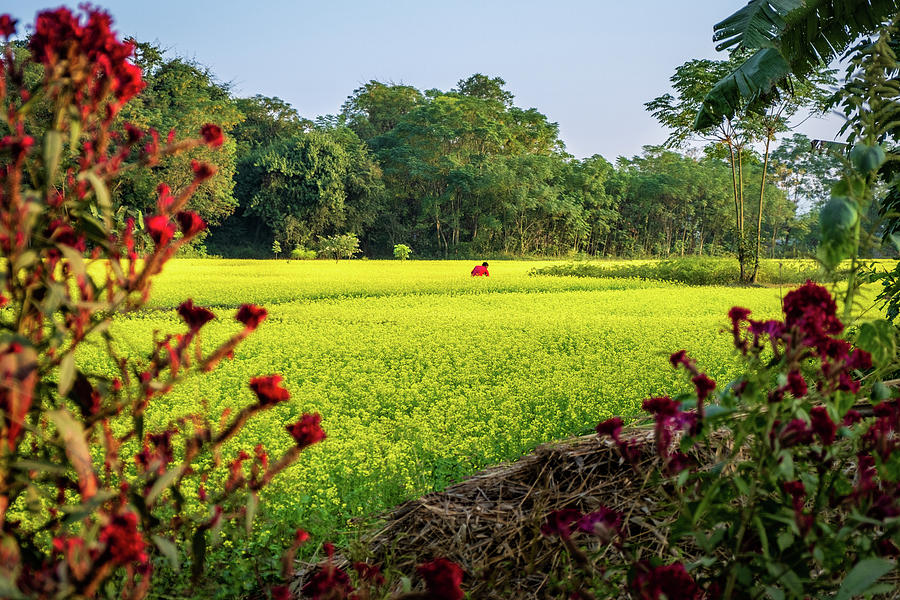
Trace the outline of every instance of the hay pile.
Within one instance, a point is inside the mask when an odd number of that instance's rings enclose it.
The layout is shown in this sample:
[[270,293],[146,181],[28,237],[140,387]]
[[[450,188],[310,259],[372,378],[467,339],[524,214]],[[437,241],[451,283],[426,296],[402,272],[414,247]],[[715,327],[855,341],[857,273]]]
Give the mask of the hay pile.
[[[539,530],[549,512],[565,508],[575,508],[588,513],[602,505],[626,513],[631,541],[643,541],[648,555],[666,555],[666,540],[656,532],[667,524],[650,519],[656,500],[643,494],[645,484],[628,464],[623,463],[613,443],[594,434],[566,441],[544,445],[516,462],[492,467],[440,492],[406,502],[384,517],[384,525],[367,542],[376,560],[383,559],[401,572],[414,573],[415,565],[436,556],[447,557],[461,566],[468,574],[464,586],[474,598],[557,598],[552,580],[564,577],[569,560],[560,540],[543,537]],[[631,435],[644,444],[640,461],[647,463],[656,460],[651,432],[638,430]],[[615,561],[620,557],[609,555],[606,559]]]

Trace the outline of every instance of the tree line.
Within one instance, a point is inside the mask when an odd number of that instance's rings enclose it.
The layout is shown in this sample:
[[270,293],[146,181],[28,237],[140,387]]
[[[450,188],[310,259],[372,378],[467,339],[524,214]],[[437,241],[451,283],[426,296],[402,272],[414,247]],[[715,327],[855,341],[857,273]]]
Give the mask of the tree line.
[[[685,103],[684,90],[694,86],[695,97],[724,65],[686,64],[673,80],[680,96],[663,95],[647,106],[674,133],[665,146],[645,147],[641,155],[610,162],[598,154],[581,160],[566,153],[557,124],[536,109],[517,107],[502,78],[473,74],[448,92],[372,80],[353,91],[336,114],[308,119],[279,97],[238,97],[208,69],[190,60],[168,57],[153,44],[139,43],[136,61],[143,70],[147,88],[120,112],[119,122],[157,130],[161,137],[193,134],[207,121],[218,122],[228,137],[219,152],[201,148],[123,177],[114,193],[123,217],[148,213],[156,202],[156,188],[162,181],[175,188],[188,183],[191,158],[215,163],[219,172],[195,195],[191,205],[210,225],[205,237],[192,245],[190,251],[233,257],[271,257],[274,241],[287,255],[294,249],[315,250],[335,236],[354,234],[367,257],[390,257],[396,244],[407,244],[418,257],[461,257],[545,255],[644,256],[721,255],[745,250],[747,235],[735,222],[735,163],[739,160],[743,196],[760,199],[742,208],[741,220],[759,224],[760,256],[791,256],[812,253],[817,237],[815,212],[798,211],[797,206],[814,207],[826,191],[815,183],[836,166],[830,157],[809,153],[809,141],[797,134],[764,156],[750,142],[729,146],[714,138],[686,149],[685,125],[678,122],[678,111],[697,110]],[[809,94],[796,96],[789,112],[815,101]]]

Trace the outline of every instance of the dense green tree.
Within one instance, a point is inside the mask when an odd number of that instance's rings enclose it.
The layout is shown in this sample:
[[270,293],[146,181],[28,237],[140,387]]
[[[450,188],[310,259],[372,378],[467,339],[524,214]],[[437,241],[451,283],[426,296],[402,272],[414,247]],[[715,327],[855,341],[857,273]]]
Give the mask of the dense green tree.
[[[119,118],[122,123],[130,123],[146,130],[151,129],[159,132],[163,144],[171,131],[175,139],[196,136],[203,124],[214,122],[229,133],[243,118],[227,87],[217,82],[209,70],[195,63],[179,58],[168,59],[156,45],[138,42],[135,62],[144,71],[145,89],[122,109]],[[202,147],[165,159],[153,169],[129,172],[120,178],[115,194],[120,204],[144,211],[151,210],[156,200],[156,188],[159,183],[166,183],[176,190],[185,186],[193,179],[189,161],[197,159],[217,166],[217,174],[205,183],[192,199],[190,207],[201,215],[209,225],[218,225],[234,211],[238,203],[233,193],[236,158],[236,146],[233,138],[227,136],[223,147],[218,149]]]

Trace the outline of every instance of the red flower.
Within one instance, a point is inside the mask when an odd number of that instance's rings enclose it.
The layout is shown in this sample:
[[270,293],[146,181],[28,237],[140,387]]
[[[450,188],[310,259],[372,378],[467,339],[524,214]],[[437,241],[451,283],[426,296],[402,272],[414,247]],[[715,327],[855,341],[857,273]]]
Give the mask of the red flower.
[[673,400],[667,396],[644,399],[642,406],[643,410],[663,417],[674,416],[679,412],[680,403]]
[[795,500],[804,498],[806,496],[806,492],[804,484],[798,480],[788,481],[783,484],[783,490]]
[[308,532],[307,532],[301,528],[297,528],[295,532],[295,540],[294,540],[296,544],[300,544],[304,543],[309,540],[310,536]]
[[195,181],[202,182],[212,177],[216,173],[216,169],[214,166],[207,163],[202,163],[196,160],[191,160],[191,166],[195,176]]
[[259,405],[264,406],[270,406],[288,400],[290,396],[289,392],[283,387],[281,387],[282,377],[277,374],[267,376],[251,378],[249,385],[258,398]]
[[111,556],[114,563],[121,565],[133,563],[146,563],[148,559],[145,549],[145,543],[137,529],[138,516],[132,512],[126,511],[113,516],[109,524],[104,527],[100,534],[100,541],[106,544],[107,551]]
[[798,445],[811,443],[812,439],[813,431],[809,429],[806,421],[799,419],[793,419],[782,429],[778,435],[778,439],[782,448],[787,448]]
[[809,345],[815,345],[828,335],[836,335],[842,332],[844,326],[836,316],[836,303],[827,289],[808,280],[804,285],[786,294],[783,304],[786,329],[797,331],[802,339],[802,343]]
[[710,378],[705,373],[701,373],[691,379],[695,386],[698,398],[698,401],[702,403],[716,387],[716,382]]
[[178,313],[186,323],[191,331],[198,331],[204,325],[215,317],[214,313],[204,307],[194,306],[192,299],[188,299],[177,308]]
[[546,536],[557,536],[565,538],[570,536],[573,528],[583,517],[582,513],[575,509],[562,509],[554,511],[548,515],[546,522],[541,527],[541,533]]
[[464,593],[460,587],[463,579],[463,571],[458,565],[444,558],[437,558],[429,562],[417,566],[416,571],[425,581],[428,592],[434,600],[460,600],[464,599]]
[[189,211],[178,212],[176,217],[184,237],[189,238],[195,235],[206,228],[206,225],[200,216],[193,212]]
[[218,125],[212,124],[204,124],[201,128],[201,134],[206,144],[212,147],[220,147],[224,141],[222,130]]
[[621,529],[623,514],[605,507],[601,507],[596,511],[586,514],[579,519],[577,523],[577,528],[581,531],[597,536],[604,542],[608,542]]
[[370,565],[364,562],[355,562],[353,565],[354,570],[356,571],[360,579],[376,586],[381,586],[385,583],[385,579],[378,565]]
[[827,409],[823,406],[816,406],[811,409],[811,427],[813,432],[818,435],[822,442],[826,446],[831,445],[834,441],[836,435],[837,427],[828,414]]
[[271,588],[270,593],[272,600],[290,600],[292,597],[289,586],[287,585],[279,585]]
[[294,439],[297,445],[302,449],[326,439],[326,435],[320,426],[321,416],[317,413],[312,414],[303,414],[299,421],[285,428]]
[[618,441],[618,437],[623,425],[623,420],[619,417],[614,417],[600,423],[596,427],[596,432],[601,436],[609,436]]
[[728,316],[732,322],[736,325],[741,322],[747,320],[752,311],[748,309],[736,306],[729,309]]
[[650,568],[646,562],[642,561],[638,565],[637,573],[631,584],[632,589],[635,593],[636,597],[642,600],[659,600],[664,596],[669,599],[690,600],[700,600],[703,596],[702,591],[687,572],[682,564],[678,563]]
[[806,395],[808,391],[807,385],[801,374],[798,371],[794,370],[788,373],[787,380],[787,388],[795,398],[801,398]]
[[239,309],[236,316],[237,320],[242,323],[248,328],[252,330],[256,329],[259,325],[267,316],[267,309],[251,304],[244,304]]
[[175,225],[171,222],[167,216],[161,215],[156,215],[145,220],[147,230],[151,238],[158,247],[164,246],[170,242],[174,235],[175,231]]
[[15,34],[16,30],[16,25],[18,20],[14,19],[8,14],[0,15],[0,35],[2,35],[8,39],[10,37]]
[[302,588],[303,594],[314,600],[344,600],[354,591],[346,572],[328,562],[319,567]]

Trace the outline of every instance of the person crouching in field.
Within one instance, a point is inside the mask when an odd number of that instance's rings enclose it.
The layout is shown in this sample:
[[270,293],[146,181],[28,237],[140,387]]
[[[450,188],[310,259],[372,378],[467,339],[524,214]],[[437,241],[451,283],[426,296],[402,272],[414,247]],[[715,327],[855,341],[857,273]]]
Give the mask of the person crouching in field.
[[489,276],[488,267],[488,262],[483,262],[482,265],[474,267],[471,273],[471,276]]

